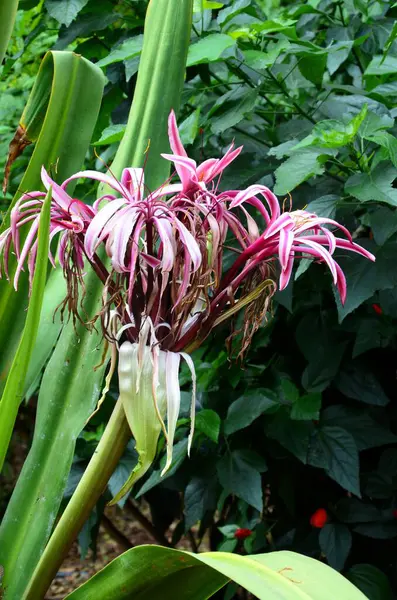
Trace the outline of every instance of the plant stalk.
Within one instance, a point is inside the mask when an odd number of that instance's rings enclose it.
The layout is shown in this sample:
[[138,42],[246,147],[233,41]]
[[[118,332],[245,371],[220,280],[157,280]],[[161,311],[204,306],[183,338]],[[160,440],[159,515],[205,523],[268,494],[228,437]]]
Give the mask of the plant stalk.
[[73,495],[59,521],[35,570],[23,597],[23,600],[38,600],[43,598],[72,544],[105,488],[110,477],[123,453],[131,435],[120,398],[116,404],[107,426],[94,454]]

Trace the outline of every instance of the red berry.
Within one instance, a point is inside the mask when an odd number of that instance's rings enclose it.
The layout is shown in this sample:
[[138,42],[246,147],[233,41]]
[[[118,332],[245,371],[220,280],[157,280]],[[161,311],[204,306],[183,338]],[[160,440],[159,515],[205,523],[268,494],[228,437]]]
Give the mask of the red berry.
[[234,534],[234,537],[239,540],[244,540],[250,536],[251,536],[252,532],[252,530],[245,528],[239,528],[241,529],[237,529]]
[[375,303],[371,305],[373,309],[378,315],[382,315],[383,313],[383,311],[380,305]]
[[397,509],[394,509],[392,513],[394,518],[397,519]]
[[326,510],[322,508],[316,510],[313,514],[310,519],[310,523],[313,527],[318,528],[323,528],[326,523],[327,523],[328,519],[328,514]]

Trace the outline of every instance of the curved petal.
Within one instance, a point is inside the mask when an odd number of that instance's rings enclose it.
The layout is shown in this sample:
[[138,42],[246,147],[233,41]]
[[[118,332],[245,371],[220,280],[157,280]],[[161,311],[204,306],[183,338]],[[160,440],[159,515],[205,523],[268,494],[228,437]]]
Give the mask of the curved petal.
[[170,145],[173,153],[180,156],[187,156],[186,151],[181,141],[177,125],[176,118],[174,110],[171,110],[168,120],[168,133]]
[[96,249],[96,248],[101,241],[100,237],[103,229],[110,218],[121,208],[125,205],[125,198],[117,199],[110,202],[104,207],[100,209],[89,225],[85,235],[85,250],[91,259]]
[[69,182],[81,178],[87,178],[96,180],[107,185],[116,191],[123,196],[128,199],[129,196],[128,191],[115,177],[95,171],[91,170],[84,170],[86,171],[81,171],[74,174],[65,180],[62,184],[62,188],[65,189]]

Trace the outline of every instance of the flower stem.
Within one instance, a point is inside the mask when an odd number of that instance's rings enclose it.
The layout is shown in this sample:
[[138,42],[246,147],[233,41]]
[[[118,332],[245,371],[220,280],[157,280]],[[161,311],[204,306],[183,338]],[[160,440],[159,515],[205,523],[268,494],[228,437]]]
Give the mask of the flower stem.
[[123,453],[131,435],[120,398],[116,404],[110,419],[96,450],[87,467],[73,495],[59,521],[35,570],[22,600],[37,600],[43,598],[72,544],[105,488],[107,483]]

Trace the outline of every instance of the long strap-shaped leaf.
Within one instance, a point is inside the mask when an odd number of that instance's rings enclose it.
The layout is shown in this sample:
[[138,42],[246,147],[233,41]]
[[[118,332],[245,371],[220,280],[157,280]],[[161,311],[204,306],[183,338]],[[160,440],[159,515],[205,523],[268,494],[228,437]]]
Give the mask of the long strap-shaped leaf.
[[261,600],[334,600],[338,598],[342,600],[366,600],[365,596],[346,579],[336,571],[314,559],[288,551],[284,551],[248,556],[219,552],[196,554],[155,546],[140,546],[128,551],[114,560],[101,571],[75,591],[67,596],[67,600],[129,600],[135,597],[144,600],[205,600],[231,580],[242,586]]
[[[42,166],[52,170],[57,181],[62,181],[81,168],[91,139],[99,111],[105,80],[100,69],[82,57],[71,52],[50,52],[46,54],[43,60],[34,86],[21,119],[10,153],[16,155],[28,142],[36,144],[29,164],[0,230],[8,227],[11,208],[23,192],[42,189],[40,171]],[[27,278],[22,276],[17,293],[6,280],[0,280],[0,321],[2,325],[0,329],[0,393],[4,387],[7,374],[17,347],[23,326],[27,301]]]
[[52,193],[51,188],[45,199],[40,219],[38,237],[37,268],[34,275],[32,289],[24,331],[8,377],[6,386],[0,401],[0,472],[1,472],[12,433],[19,406],[23,396],[25,381],[30,359],[35,342],[40,318],[42,304],[47,275],[50,213]]
[[[166,123],[170,108],[178,106],[180,91],[183,82],[191,23],[193,0],[180,0],[173,2],[166,0],[150,0],[150,9],[145,25],[144,48],[140,63],[140,72],[144,74],[138,77],[131,114],[142,109],[141,120],[137,114],[135,136],[132,126],[126,133],[126,141],[120,149],[112,166],[112,173],[119,177],[123,167],[142,165],[145,156],[144,151],[147,147],[140,143],[135,147],[136,140],[153,140],[157,137],[163,140],[164,145],[158,149],[158,153],[166,151],[168,144]],[[34,573],[25,594],[24,599],[35,600],[44,596],[65,555],[73,542],[84,521],[97,501],[119,459],[128,440],[129,430],[122,406],[118,402],[97,451],[57,525]],[[146,181],[148,176],[152,187],[160,185],[168,175],[169,169],[166,161],[157,156],[161,164],[156,170],[152,178],[149,170],[153,167],[147,166]],[[155,83],[157,94],[149,93],[150,79],[154,77],[154,71],[161,80]],[[168,31],[160,36],[161,24]],[[165,69],[154,68],[157,60]],[[174,19],[169,15],[170,7],[173,11]]]
[[168,0],[150,0],[145,22],[144,40],[134,97],[125,133],[112,165],[112,172],[119,176],[123,168],[128,166],[141,167],[145,164],[145,185],[152,190],[162,184],[168,176],[170,168],[166,161],[160,157],[161,153],[167,152],[169,148],[167,121],[171,109],[178,111],[183,83],[187,52],[190,39],[190,24],[192,20],[192,2],[185,0],[172,1]]
[[0,64],[2,63],[13,29],[16,15],[18,7],[18,0],[1,0],[0,5]]
[[[47,542],[59,510],[75,450],[76,440],[87,419],[94,410],[101,388],[105,364],[98,368],[103,354],[102,335],[97,331],[87,332],[81,324],[76,325],[76,332],[71,321],[64,328],[43,376],[39,396],[34,436],[31,448],[20,475],[0,528],[0,563],[5,569],[3,584],[5,588],[4,600],[21,599],[26,586]],[[84,306],[88,316],[92,316],[100,307],[98,290],[101,286],[93,272],[86,279],[87,291]]]

